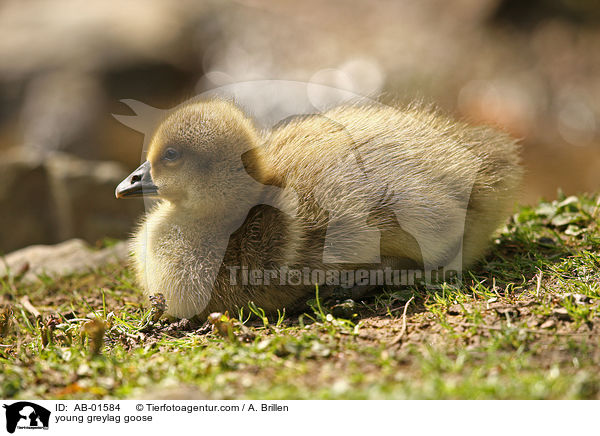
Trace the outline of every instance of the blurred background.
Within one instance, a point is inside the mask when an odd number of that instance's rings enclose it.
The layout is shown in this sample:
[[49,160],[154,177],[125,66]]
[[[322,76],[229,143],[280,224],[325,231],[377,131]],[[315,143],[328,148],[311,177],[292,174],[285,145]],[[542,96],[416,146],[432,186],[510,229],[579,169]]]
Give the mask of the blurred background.
[[385,102],[431,101],[459,118],[499,126],[522,140],[527,174],[520,202],[527,203],[554,198],[559,188],[568,194],[600,190],[600,3],[596,0],[388,0],[270,1],[264,0],[217,1],[179,0],[80,1],[74,0],[5,0],[0,3],[0,253],[33,244],[53,243],[77,236],[95,244],[106,237],[126,238],[144,207],[142,201],[115,201],[114,186],[140,163],[143,136],[116,121],[111,114],[133,114],[120,100],[135,99],[159,108],[169,108],[190,97],[219,86],[246,80],[279,79],[314,82],[380,98]]

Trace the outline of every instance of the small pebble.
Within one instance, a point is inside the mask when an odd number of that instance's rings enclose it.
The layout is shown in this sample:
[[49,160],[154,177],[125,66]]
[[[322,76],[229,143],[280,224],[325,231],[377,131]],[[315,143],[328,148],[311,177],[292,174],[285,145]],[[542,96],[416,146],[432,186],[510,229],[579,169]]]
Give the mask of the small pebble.
[[556,244],[555,240],[549,237],[542,237],[538,239],[538,243],[544,245],[552,246],[556,245]]

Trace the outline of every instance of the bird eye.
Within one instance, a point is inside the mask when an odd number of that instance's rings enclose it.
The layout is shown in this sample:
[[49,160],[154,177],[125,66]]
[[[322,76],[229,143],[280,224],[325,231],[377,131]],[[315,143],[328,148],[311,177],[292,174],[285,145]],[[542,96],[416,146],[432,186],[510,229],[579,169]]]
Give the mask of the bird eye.
[[164,151],[163,155],[163,159],[167,161],[172,162],[176,160],[180,157],[180,152],[174,148],[173,147],[169,147]]

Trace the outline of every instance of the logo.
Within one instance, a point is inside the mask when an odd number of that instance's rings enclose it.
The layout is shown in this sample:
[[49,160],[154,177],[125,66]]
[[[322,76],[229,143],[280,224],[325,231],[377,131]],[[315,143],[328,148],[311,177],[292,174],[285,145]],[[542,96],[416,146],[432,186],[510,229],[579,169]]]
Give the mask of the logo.
[[14,433],[16,429],[48,429],[51,412],[43,407],[31,402],[22,401],[8,405],[4,405],[6,417],[6,428],[9,433]]

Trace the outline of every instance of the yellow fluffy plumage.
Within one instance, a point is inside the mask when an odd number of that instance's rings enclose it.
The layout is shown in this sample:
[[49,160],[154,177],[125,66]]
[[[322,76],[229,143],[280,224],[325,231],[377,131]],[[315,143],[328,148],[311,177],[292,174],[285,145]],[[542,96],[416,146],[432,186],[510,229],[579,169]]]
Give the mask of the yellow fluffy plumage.
[[[296,308],[315,293],[313,283],[281,283],[277,280],[248,283],[232,280],[232,272],[273,270],[283,267],[316,270],[355,269],[369,262],[379,267],[436,269],[445,266],[468,267],[485,253],[491,233],[501,224],[512,207],[521,176],[518,145],[510,136],[487,127],[473,127],[430,110],[416,107],[401,109],[375,104],[339,106],[321,114],[293,118],[268,131],[260,132],[249,118],[230,101],[198,101],[179,107],[160,124],[150,143],[147,163],[117,188],[118,197],[142,192],[138,185],[162,199],[144,219],[133,240],[134,262],[139,282],[148,295],[164,293],[170,315],[178,317],[204,316],[213,311],[234,311],[252,301],[267,311]],[[323,293],[335,288],[324,286]],[[363,285],[358,291],[371,288]]]

